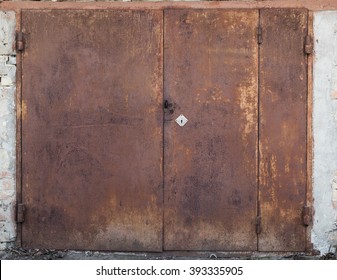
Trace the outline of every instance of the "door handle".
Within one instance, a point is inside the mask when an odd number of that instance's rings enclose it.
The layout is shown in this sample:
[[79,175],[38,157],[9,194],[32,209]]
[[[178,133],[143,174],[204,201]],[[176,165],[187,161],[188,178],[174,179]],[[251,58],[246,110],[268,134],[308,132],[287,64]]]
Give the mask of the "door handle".
[[163,105],[164,109],[164,113],[167,115],[168,113],[168,115],[172,115],[174,113],[176,105],[175,103],[172,103],[168,100],[164,100],[164,104]]

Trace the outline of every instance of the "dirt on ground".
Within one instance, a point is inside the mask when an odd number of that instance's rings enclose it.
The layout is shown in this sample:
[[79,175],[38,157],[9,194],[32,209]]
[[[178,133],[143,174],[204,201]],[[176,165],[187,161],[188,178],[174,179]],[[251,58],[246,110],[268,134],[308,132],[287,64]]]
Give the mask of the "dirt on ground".
[[205,252],[201,254],[194,254],[185,255],[181,253],[120,253],[112,252],[90,251],[59,250],[36,249],[11,248],[0,251],[0,259],[3,260],[143,260],[178,259],[239,259],[248,260],[265,259],[288,260],[337,260],[337,255],[333,253],[328,253],[322,256],[316,255],[310,255],[302,253],[295,254],[279,255],[255,253],[246,254],[212,253]]

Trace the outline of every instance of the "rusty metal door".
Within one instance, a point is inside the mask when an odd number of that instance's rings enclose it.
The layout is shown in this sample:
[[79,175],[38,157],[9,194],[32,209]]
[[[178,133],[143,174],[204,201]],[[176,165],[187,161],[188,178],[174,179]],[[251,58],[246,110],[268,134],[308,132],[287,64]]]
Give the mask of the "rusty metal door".
[[[164,135],[165,133],[164,152],[165,161],[164,170],[164,199],[165,203],[164,218],[164,250],[257,250],[257,238],[255,230],[257,195],[258,99],[258,47],[256,34],[259,14],[257,10],[166,10],[164,14],[164,97],[166,101]],[[175,121],[181,114],[189,121],[182,127]]]
[[40,248],[140,251],[187,250],[255,251],[304,251],[306,240],[305,228],[301,220],[306,198],[306,143],[307,61],[303,50],[307,27],[307,11],[302,9],[223,10],[166,9],[162,10],[48,10],[22,11],[22,26],[25,45],[22,68],[22,200],[28,210],[22,228],[22,246]]
[[22,243],[24,247],[38,248],[151,251],[160,251],[162,247],[162,195],[163,189],[162,166],[162,122],[163,118],[162,99],[162,11],[121,11],[31,10],[22,12],[22,29],[26,46],[23,55],[22,100],[22,181],[23,201],[27,209],[26,217],[22,230]]
[[259,134],[260,148],[259,197],[261,209],[261,230],[258,247],[260,251],[304,251],[306,239],[305,228],[302,222],[302,212],[306,199],[306,131],[307,123],[306,119],[307,89],[307,58],[303,49],[307,32],[307,10],[301,9],[266,9],[260,11],[260,18],[263,36],[260,52],[260,125]]

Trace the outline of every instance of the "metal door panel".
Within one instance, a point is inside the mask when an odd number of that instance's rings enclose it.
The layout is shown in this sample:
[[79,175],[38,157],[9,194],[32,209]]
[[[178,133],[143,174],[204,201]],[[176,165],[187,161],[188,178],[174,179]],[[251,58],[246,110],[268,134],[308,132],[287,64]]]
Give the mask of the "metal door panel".
[[24,247],[41,248],[139,251],[160,251],[162,247],[162,119],[162,11],[136,11],[118,10],[112,11],[34,10],[22,12],[22,25],[26,46],[23,56],[22,131],[23,200],[27,209],[26,221],[23,225],[22,243]]
[[[307,11],[299,9],[265,9],[260,11],[260,23],[262,27],[262,44],[258,53],[257,30],[259,19],[259,10],[185,10],[169,9],[164,11],[164,42],[162,38],[163,24],[162,11],[102,11],[50,10],[22,11],[22,28],[26,47],[23,54],[22,101],[22,191],[27,210],[26,220],[23,224],[22,241],[24,247],[135,251],[161,251],[164,235],[164,250],[289,251],[303,251],[305,247],[305,228],[301,221],[306,189],[306,116],[307,72],[306,57],[303,51],[304,40],[307,30]],[[165,50],[164,65],[165,134],[163,139],[163,82],[162,46]],[[189,120],[182,128],[174,121],[181,113]],[[262,231],[256,239],[256,213],[261,217]],[[261,211],[256,209],[258,198]],[[164,170],[164,199],[163,194],[163,166]],[[260,161],[258,165],[258,138]]]
[[306,187],[306,113],[307,91],[307,71],[306,56],[303,50],[305,37],[307,33],[307,11],[303,9],[265,9],[260,12],[263,37],[260,53],[260,169],[260,183],[259,194],[261,209],[261,219],[262,230],[259,236],[259,251],[305,251],[305,228],[302,224],[301,215],[305,201]]
[[[256,250],[257,239],[255,231],[257,186],[257,138],[258,47],[256,36],[258,17],[258,10],[164,10],[164,99],[168,101],[165,114],[164,143],[165,173],[164,180],[164,250]],[[182,128],[174,121],[181,113],[189,120]]]

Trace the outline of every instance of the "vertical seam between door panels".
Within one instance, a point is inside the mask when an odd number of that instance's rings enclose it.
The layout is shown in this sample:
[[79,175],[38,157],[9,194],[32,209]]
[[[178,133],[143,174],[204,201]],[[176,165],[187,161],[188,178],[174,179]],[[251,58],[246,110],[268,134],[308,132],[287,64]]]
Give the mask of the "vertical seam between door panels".
[[[309,56],[305,54],[305,68],[307,80],[306,83],[306,93],[305,98],[306,96],[305,103],[305,137],[306,141],[305,146],[305,161],[306,165],[305,182],[306,182],[305,187],[304,202],[304,206],[307,206],[307,199],[308,193],[307,189],[308,175],[308,167],[307,169],[308,163],[308,92],[309,94],[308,87],[308,81],[309,83],[308,74],[308,66]],[[308,22],[308,12],[307,10],[305,14],[306,16],[306,29],[305,36],[309,35]],[[303,246],[307,247],[307,241],[306,226],[304,231],[305,237],[305,245]],[[305,41],[305,37],[304,38]]]
[[[258,39],[257,37],[258,53],[258,73],[257,82],[258,86],[257,95],[257,117],[258,121],[257,126],[257,138],[258,136],[257,143],[257,190],[256,221],[261,218],[260,201],[260,87],[261,89],[260,82],[260,73],[261,69],[260,65],[261,55],[261,44],[259,44]],[[259,8],[258,13],[258,28],[261,28],[261,11]],[[256,232],[257,243],[256,244],[257,251],[259,251],[259,234],[260,233]]]
[[162,102],[161,106],[162,114],[162,251],[164,251],[164,247],[165,221],[165,112],[163,108],[164,101],[165,97],[164,95],[165,71],[164,62],[165,64],[165,50],[164,46],[165,32],[165,11],[166,10],[162,9],[162,36],[161,40],[162,56]]

